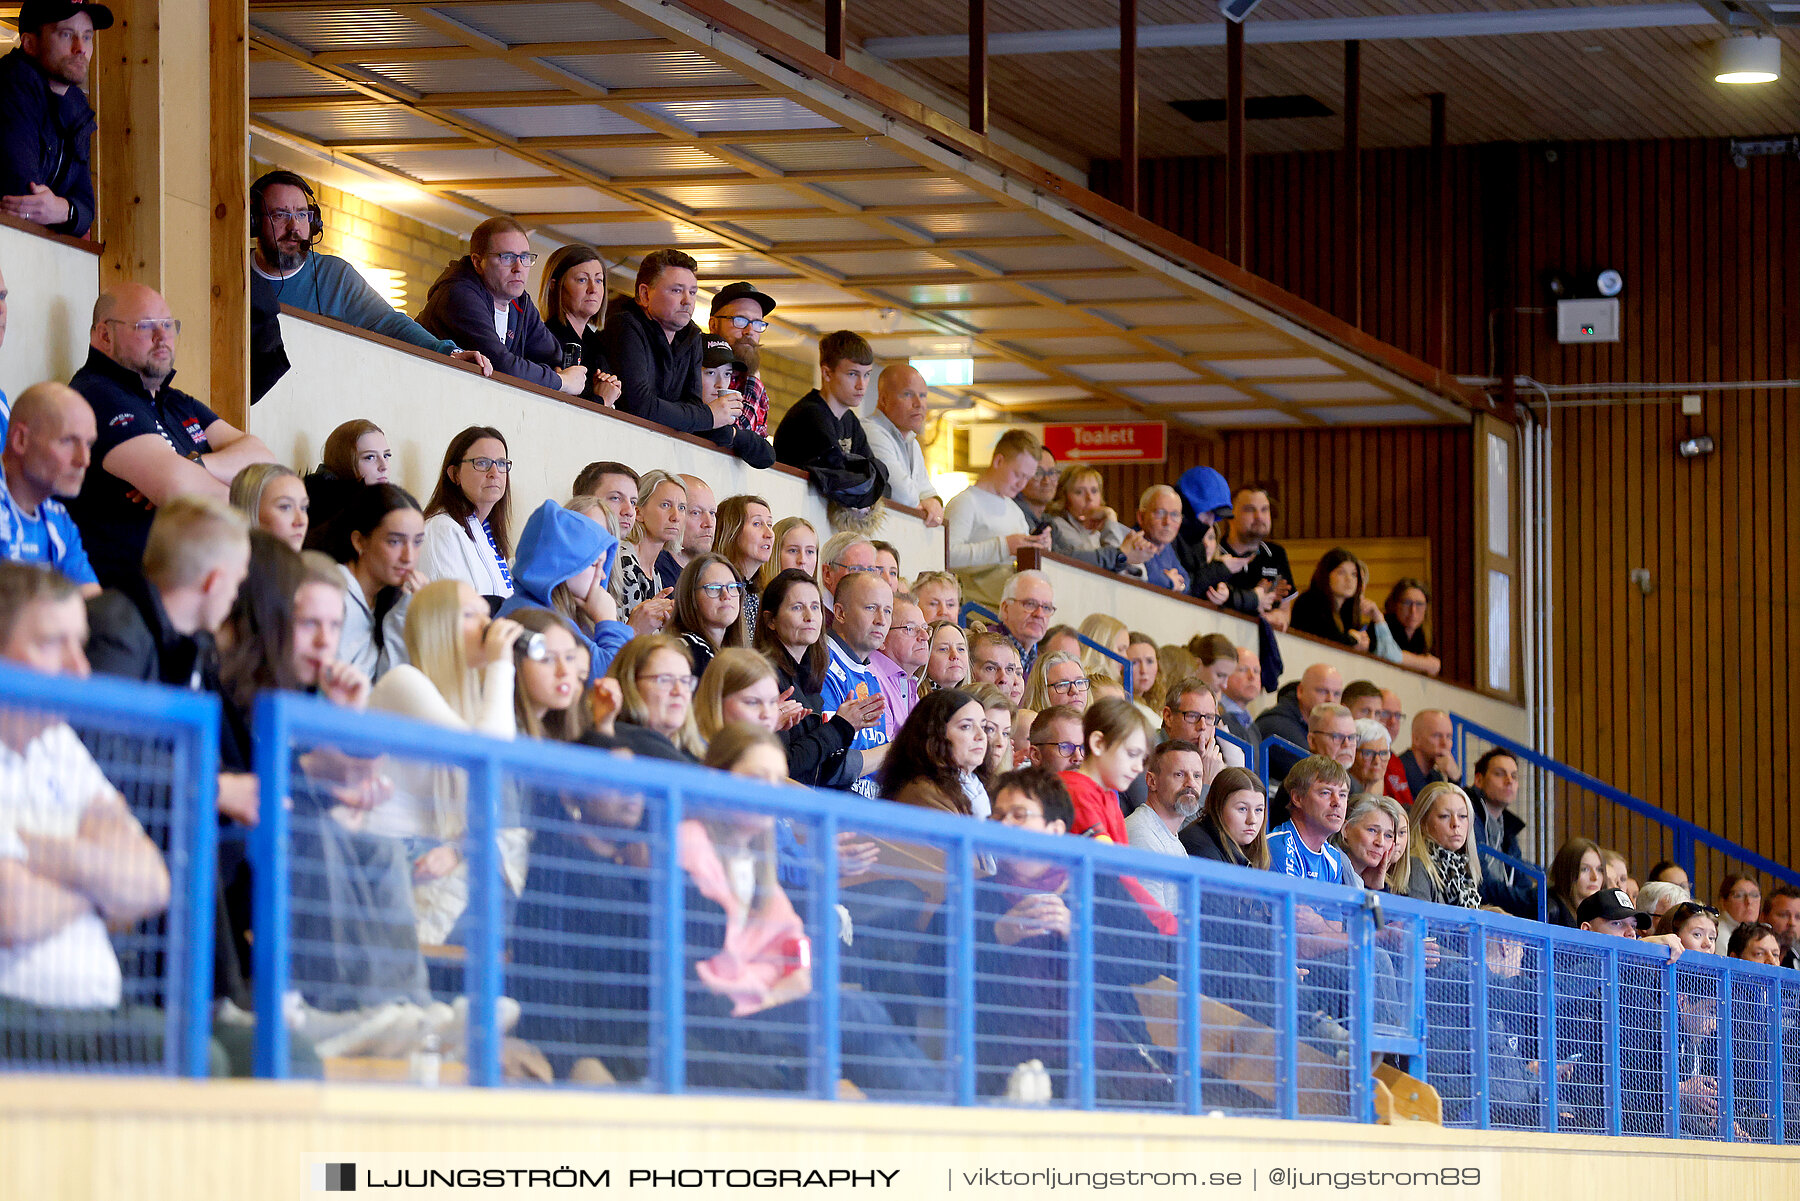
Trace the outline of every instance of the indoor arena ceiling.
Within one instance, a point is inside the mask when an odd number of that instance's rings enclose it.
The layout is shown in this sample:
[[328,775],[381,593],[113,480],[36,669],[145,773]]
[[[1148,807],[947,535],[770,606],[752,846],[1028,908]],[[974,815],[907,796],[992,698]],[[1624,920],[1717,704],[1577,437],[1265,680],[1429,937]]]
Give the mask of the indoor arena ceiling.
[[673,244],[700,261],[703,286],[751,278],[780,300],[777,317],[813,333],[844,327],[870,332],[882,357],[974,357],[974,385],[950,390],[1010,415],[1072,419],[1139,413],[1199,427],[1466,421],[1471,398],[1432,371],[1217,263],[1180,264],[1150,248],[1155,231],[1112,229],[1047,195],[1058,186],[1026,159],[975,161],[844,88],[801,73],[678,8],[647,0],[604,0],[338,4],[252,0],[251,119],[257,130],[312,151],[348,158],[482,211],[510,213],[552,238],[587,241],[624,260]]
[[[1308,96],[1332,115],[1249,122],[1249,153],[1336,150],[1343,144],[1343,41],[1361,40],[1361,141],[1364,146],[1419,146],[1429,141],[1429,94],[1445,92],[1452,143],[1745,136],[1795,133],[1800,111],[1800,4],[1746,0],[1663,3],[1637,0],[1263,0],[1246,22],[1246,92],[1250,98]],[[996,125],[1076,162],[1118,157],[1118,4],[1109,0],[988,0],[991,112]],[[1225,121],[1195,123],[1170,106],[1175,101],[1225,98],[1224,22],[1212,0],[1139,0],[1140,152],[1146,156],[1223,154]],[[968,0],[847,0],[846,35],[855,62],[858,49],[926,84],[960,98],[966,91]],[[1787,70],[1777,83],[1742,88],[1714,83],[1717,46],[1729,29],[1763,32],[1783,39]],[[772,0],[816,28],[822,23],[824,0]]]

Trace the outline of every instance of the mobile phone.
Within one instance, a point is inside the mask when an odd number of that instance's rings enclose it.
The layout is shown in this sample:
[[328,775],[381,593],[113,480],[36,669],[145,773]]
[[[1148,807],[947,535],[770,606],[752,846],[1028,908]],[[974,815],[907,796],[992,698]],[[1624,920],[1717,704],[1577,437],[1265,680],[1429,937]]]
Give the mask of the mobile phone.
[[1047,519],[1039,519],[1030,529],[1031,536],[1036,537],[1047,531],[1051,528],[1051,522]]

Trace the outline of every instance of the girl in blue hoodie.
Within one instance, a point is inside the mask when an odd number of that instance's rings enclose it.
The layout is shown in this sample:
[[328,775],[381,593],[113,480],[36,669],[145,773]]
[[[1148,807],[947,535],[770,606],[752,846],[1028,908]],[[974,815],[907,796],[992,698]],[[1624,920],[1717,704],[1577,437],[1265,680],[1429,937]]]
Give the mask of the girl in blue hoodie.
[[588,684],[603,676],[618,651],[634,635],[631,626],[617,620],[617,605],[607,588],[617,556],[618,539],[595,520],[547,500],[529,517],[519,541],[513,572],[516,592],[504,601],[498,614],[503,617],[522,607],[544,607],[569,618],[590,654]]

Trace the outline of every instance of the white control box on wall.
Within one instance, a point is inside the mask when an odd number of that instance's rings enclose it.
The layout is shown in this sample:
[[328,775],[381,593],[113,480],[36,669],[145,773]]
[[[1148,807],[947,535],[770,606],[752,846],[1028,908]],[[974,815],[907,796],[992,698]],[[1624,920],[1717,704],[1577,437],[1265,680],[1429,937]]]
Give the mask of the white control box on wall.
[[1616,342],[1620,340],[1620,299],[1615,297],[1603,299],[1566,299],[1557,301],[1557,339],[1562,343]]

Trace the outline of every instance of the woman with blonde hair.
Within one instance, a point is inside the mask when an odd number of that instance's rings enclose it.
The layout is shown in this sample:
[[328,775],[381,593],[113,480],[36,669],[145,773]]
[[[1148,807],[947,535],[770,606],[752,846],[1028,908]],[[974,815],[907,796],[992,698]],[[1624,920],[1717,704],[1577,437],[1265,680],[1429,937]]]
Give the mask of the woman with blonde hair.
[[1462,788],[1452,783],[1439,781],[1426,785],[1412,805],[1413,828],[1409,840],[1409,853],[1412,860],[1408,894],[1418,899],[1470,909],[1479,908],[1482,873],[1473,830],[1473,806]]
[[278,463],[253,463],[240,470],[231,482],[228,499],[232,507],[245,514],[255,526],[273,535],[298,553],[304,548],[309,525],[310,500],[303,481],[293,469]]
[[774,525],[772,554],[758,571],[754,582],[755,590],[758,594],[766,590],[768,586],[781,571],[791,569],[800,570],[818,582],[818,557],[820,545],[816,529],[805,517],[789,515]]
[[1395,848],[1400,845],[1399,831],[1405,827],[1405,815],[1396,801],[1381,794],[1364,792],[1359,794],[1351,805],[1343,827],[1332,840],[1347,856],[1366,888],[1372,891],[1391,891],[1388,884],[1388,871],[1395,858]]
[[1035,711],[1041,711],[1056,705],[1069,705],[1084,711],[1089,703],[1089,681],[1080,661],[1074,654],[1059,651],[1038,657],[1029,674],[1021,707]]
[[[776,528],[769,503],[760,496],[741,494],[725,498],[718,506],[713,546],[714,552],[724,557],[737,573],[739,579],[748,583],[759,578],[775,557]],[[754,638],[760,607],[760,592],[747,587],[743,594],[744,626],[748,638]]]
[[617,595],[621,617],[627,621],[639,605],[665,602],[672,613],[672,589],[659,589],[653,569],[657,559],[670,543],[677,543],[684,537],[687,505],[686,483],[673,473],[658,468],[640,476],[636,518],[620,550],[617,571],[620,578]]
[[1150,693],[1141,698],[1143,703],[1152,710],[1159,713],[1166,703],[1168,689],[1197,673],[1197,663],[1194,655],[1185,647],[1173,644],[1165,644],[1158,648],[1157,683]]
[[683,569],[675,586],[675,614],[668,631],[682,639],[693,658],[695,674],[703,676],[713,656],[725,647],[745,647],[748,643],[743,601],[746,585],[723,555],[708,552],[696,555]]
[[[369,709],[398,714],[454,731],[510,740],[516,735],[514,648],[526,629],[514,620],[490,617],[487,601],[466,581],[450,579],[428,584],[413,597],[405,619],[405,640],[409,662],[390,669],[370,692]],[[396,787],[392,798],[368,812],[366,832],[407,839],[413,863],[414,897],[422,944],[451,942],[468,901],[468,879],[464,843],[467,832],[467,789],[461,773],[403,760],[392,773]],[[524,881],[526,839],[522,830],[508,828],[500,836],[503,872],[515,895]]]
[[1144,535],[1123,525],[1103,502],[1101,473],[1092,466],[1074,465],[1064,469],[1044,514],[1050,525],[1054,551],[1142,580],[1146,575],[1142,565],[1154,555],[1155,548]]
[[658,634],[632,639],[614,659],[608,674],[618,685],[620,702],[612,736],[591,732],[583,741],[613,749],[627,749],[643,756],[692,763],[698,762],[705,749],[694,720],[692,697],[698,681],[693,674],[692,659],[683,641],[670,634]]
[[[1087,616],[1080,624],[1079,631],[1082,637],[1111,651],[1128,662],[1129,630],[1124,622],[1108,614],[1095,613]],[[1103,673],[1123,680],[1123,669],[1120,662],[1083,643],[1080,653],[1083,668],[1089,675]]]
[[801,713],[796,705],[791,711],[780,699],[781,692],[775,668],[763,654],[744,648],[728,647],[717,651],[700,677],[693,703],[695,725],[700,737],[710,745],[721,729],[733,724],[746,724],[760,728],[773,735]]

